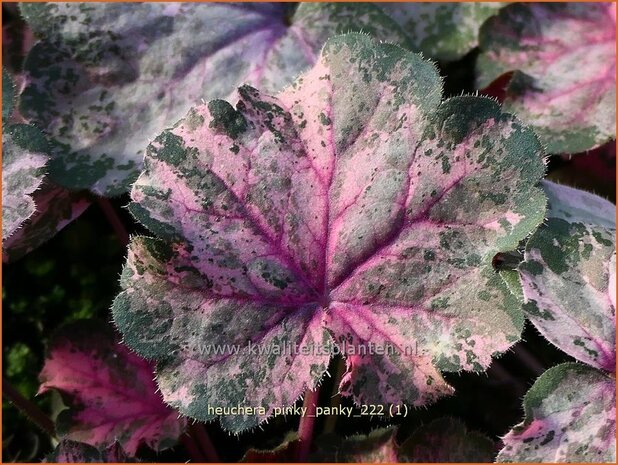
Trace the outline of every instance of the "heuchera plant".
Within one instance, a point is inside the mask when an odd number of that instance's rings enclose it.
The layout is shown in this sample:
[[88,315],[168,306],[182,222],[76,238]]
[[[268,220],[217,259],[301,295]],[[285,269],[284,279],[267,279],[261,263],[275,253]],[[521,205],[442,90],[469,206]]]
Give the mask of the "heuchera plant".
[[[7,10],[27,54],[13,50],[3,75],[3,260],[6,276],[22,267],[33,276],[45,276],[54,266],[54,248],[92,233],[107,248],[97,217],[106,218],[118,236],[112,264],[88,264],[109,270],[116,287],[101,315],[84,303],[79,312],[37,320],[37,309],[58,302],[73,305],[85,296],[65,295],[61,275],[51,298],[7,281],[4,302],[21,319],[49,335],[20,351],[5,348],[3,394],[46,434],[30,457],[51,462],[209,461],[274,462],[612,462],[616,458],[615,383],[616,240],[615,205],[604,197],[573,187],[570,172],[588,162],[593,148],[615,164],[615,4],[373,3],[25,3]],[[10,443],[22,433],[6,426],[4,460],[29,460]],[[32,365],[39,371],[37,401],[29,393]],[[89,260],[70,252],[59,260]],[[67,279],[91,280],[72,271]]]

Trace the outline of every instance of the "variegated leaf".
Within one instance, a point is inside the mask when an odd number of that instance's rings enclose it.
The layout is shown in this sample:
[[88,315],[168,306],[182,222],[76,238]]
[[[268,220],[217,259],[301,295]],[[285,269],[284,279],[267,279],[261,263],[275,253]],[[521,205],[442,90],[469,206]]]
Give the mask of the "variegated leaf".
[[64,188],[55,185],[47,181],[42,184],[40,188],[32,195],[37,211],[13,234],[3,243],[3,262],[11,262],[17,260],[46,242],[85,211],[91,203],[90,196],[83,192],[72,192]]
[[591,462],[595,463],[616,461],[616,442],[615,379],[598,370],[582,364],[566,363],[549,369],[537,380],[524,399],[525,420],[510,431],[503,439],[505,446],[498,455],[497,462],[551,462],[555,463],[572,462]]
[[47,152],[48,148],[47,141],[41,132],[32,126],[21,124],[14,124],[3,130],[2,143],[2,236],[3,242],[17,231],[27,219],[31,217],[36,211],[36,206],[32,196],[42,183],[48,159]]
[[296,10],[288,4],[266,3],[147,3],[23,3],[22,11],[35,33],[44,39],[32,49],[24,65],[30,82],[21,96],[22,113],[54,137],[54,157],[50,166],[50,175],[56,183],[72,189],[90,189],[99,194],[111,196],[126,192],[140,171],[144,149],[155,136],[184,116],[191,106],[205,99],[228,97],[240,84],[249,83],[271,91],[278,90],[291,82],[299,73],[313,64],[325,40],[334,33],[360,30],[371,33],[380,39],[402,43],[407,40],[396,24],[372,4],[304,3]]
[[184,427],[184,420],[180,419],[177,413],[164,404],[153,380],[153,370],[149,363],[128,350],[125,346],[117,342],[115,334],[102,322],[91,320],[82,320],[64,327],[57,333],[50,344],[46,361],[40,376],[41,383],[39,394],[55,388],[68,400],[69,408],[61,412],[57,419],[57,429],[62,438],[85,443],[98,448],[106,448],[118,441],[128,454],[134,455],[140,445],[144,444],[156,451],[170,447],[176,442]]
[[[123,290],[113,305],[114,319],[129,345],[144,356],[158,360],[158,382],[166,401],[191,417],[209,421],[218,415],[208,407],[242,405],[266,409],[259,417],[223,416],[221,422],[235,432],[255,425],[271,413],[273,407],[292,404],[307,388],[315,388],[329,364],[331,336],[346,356],[348,368],[340,389],[360,403],[423,405],[451,392],[439,371],[485,370],[493,354],[506,350],[519,339],[524,320],[520,305],[491,266],[497,252],[512,250],[543,220],[546,199],[537,185],[544,172],[540,145],[534,134],[488,99],[461,96],[441,102],[440,78],[432,65],[398,47],[374,42],[366,36],[351,34],[328,41],[316,66],[275,98],[247,86],[239,88],[240,100],[236,108],[219,99],[195,108],[173,128],[157,137],[147,150],[144,171],[133,187],[130,211],[159,238],[134,237],[121,282]],[[249,352],[246,347],[268,349],[287,344],[303,349],[282,354]],[[212,352],[228,344],[241,351]]]
[[478,61],[478,87],[485,87],[505,72],[515,71],[507,90],[504,108],[520,117],[523,121],[533,126],[550,153],[576,153],[596,147],[615,137],[616,113],[615,73],[616,61],[616,5],[612,3],[518,3],[507,7],[483,26],[480,39],[481,55]]
[[615,297],[616,285],[615,206],[609,202],[592,194],[546,181],[543,186],[548,197],[550,208],[547,221],[527,243],[524,262],[519,266],[526,305],[527,316],[546,338],[565,352],[579,360],[601,369],[615,373],[616,356],[615,343]]
[[417,2],[388,3],[377,3],[386,13],[399,23],[404,31],[410,38],[412,50],[422,52],[425,56],[444,61],[457,60],[477,46],[480,27],[484,22],[506,4],[498,2],[463,2],[459,3]]

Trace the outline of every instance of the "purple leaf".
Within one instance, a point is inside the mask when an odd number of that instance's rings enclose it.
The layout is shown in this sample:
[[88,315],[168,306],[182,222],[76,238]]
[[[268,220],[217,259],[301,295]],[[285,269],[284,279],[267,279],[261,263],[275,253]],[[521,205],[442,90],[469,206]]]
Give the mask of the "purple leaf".
[[537,380],[524,399],[525,420],[510,431],[503,439],[505,446],[498,455],[497,462],[524,462],[541,463],[588,462],[599,463],[616,461],[616,423],[615,396],[616,388],[615,379],[593,368],[580,364],[566,363],[549,369]]
[[579,360],[598,368],[615,373],[616,356],[615,343],[616,280],[615,275],[615,205],[590,193],[544,181],[544,188],[549,200],[548,220],[532,237],[527,244],[524,261],[520,266],[520,272],[528,318],[546,338],[562,350]]
[[612,3],[562,3],[520,3],[508,6],[482,26],[480,39],[481,54],[478,61],[478,88],[485,87],[505,72],[515,71],[508,88],[504,106],[506,111],[514,113],[526,123],[532,125],[550,153],[577,153],[596,147],[615,137],[616,103],[615,85],[616,50],[616,5]]
[[[395,46],[380,44],[363,35],[351,34],[328,41],[316,66],[275,98],[247,86],[239,88],[240,101],[235,108],[220,99],[195,108],[173,128],[157,137],[147,150],[144,170],[133,187],[130,211],[159,238],[134,237],[121,282],[123,290],[113,305],[114,318],[127,344],[147,358],[159,360],[157,380],[166,401],[191,417],[209,421],[220,415],[213,407],[246,406],[265,409],[255,415],[222,416],[223,426],[236,432],[256,425],[278,406],[290,405],[308,388],[315,388],[327,369],[333,343],[346,355],[348,369],[340,389],[360,403],[422,405],[452,392],[439,371],[485,370],[494,353],[504,351],[519,339],[523,324],[521,306],[492,268],[494,254],[514,249],[543,219],[546,199],[537,185],[544,172],[540,145],[534,134],[488,99],[462,96],[441,102],[441,82],[433,65]],[[273,350],[290,345],[298,349],[276,354]]]
[[90,320],[83,320],[67,326],[57,333],[48,349],[48,355],[40,377],[41,384],[39,394],[55,388],[69,400],[69,408],[61,412],[57,420],[57,429],[63,438],[86,443],[98,448],[105,448],[118,441],[129,455],[133,455],[142,443],[155,450],[161,450],[174,444],[184,427],[184,421],[178,418],[178,414],[163,403],[153,378],[153,371],[149,363],[131,352],[116,340],[115,334],[101,322]]

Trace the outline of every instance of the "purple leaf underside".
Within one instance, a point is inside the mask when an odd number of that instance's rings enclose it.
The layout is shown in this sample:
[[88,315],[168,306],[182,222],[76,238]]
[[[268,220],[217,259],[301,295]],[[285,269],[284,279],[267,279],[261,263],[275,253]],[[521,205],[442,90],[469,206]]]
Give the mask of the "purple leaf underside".
[[[158,360],[157,381],[166,401],[191,417],[209,421],[217,416],[209,407],[242,405],[266,409],[257,415],[221,416],[223,427],[235,431],[250,428],[271,415],[274,407],[292,404],[308,388],[315,388],[327,369],[333,346],[345,351],[347,368],[340,390],[361,403],[424,405],[452,392],[439,371],[485,370],[493,354],[504,351],[519,339],[523,324],[521,306],[490,266],[495,253],[514,249],[543,219],[546,199],[537,185],[543,174],[542,149],[534,134],[488,99],[461,96],[441,102],[441,83],[434,66],[395,46],[376,43],[364,35],[352,34],[329,40],[316,66],[275,98],[247,86],[240,88],[237,108],[219,99],[193,109],[178,125],[157,137],[147,150],[144,170],[133,187],[130,211],[159,238],[134,237],[121,281],[123,290],[113,305],[114,318],[127,343],[145,357]],[[227,345],[242,348],[239,352],[214,353],[213,348]],[[272,347],[296,346],[298,350],[276,354]],[[257,355],[248,350],[248,341],[268,352]],[[369,344],[382,347],[382,354],[372,350]]]
[[128,350],[125,346],[117,342],[115,335],[102,322],[84,320],[65,327],[55,336],[48,350],[48,355],[40,377],[41,383],[39,394],[54,388],[68,398],[69,408],[61,412],[57,420],[57,430],[63,439],[85,443],[98,448],[106,448],[117,442],[132,457],[143,443],[156,451],[172,446],[184,428],[184,420],[179,419],[178,413],[166,406],[163,402],[153,379],[153,370],[151,364]]

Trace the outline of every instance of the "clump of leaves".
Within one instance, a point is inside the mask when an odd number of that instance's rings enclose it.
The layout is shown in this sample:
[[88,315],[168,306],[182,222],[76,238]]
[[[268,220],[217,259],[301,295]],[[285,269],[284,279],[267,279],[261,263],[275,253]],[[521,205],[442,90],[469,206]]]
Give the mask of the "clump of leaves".
[[[21,93],[3,70],[3,262],[12,262],[30,252],[82,214],[96,195],[115,196],[131,191],[130,211],[137,220],[112,313],[124,343],[108,325],[87,320],[70,325],[51,338],[39,391],[56,390],[65,402],[55,424],[61,440],[48,461],[119,462],[150,454],[219,461],[200,424],[185,429],[183,415],[199,421],[219,420],[225,430],[237,433],[262,425],[280,407],[318,400],[317,388],[325,380],[334,352],[345,360],[332,384],[345,403],[378,406],[427,406],[459,389],[456,372],[482,372],[520,339],[526,317],[545,339],[575,360],[552,367],[539,377],[524,399],[525,419],[505,436],[497,461],[615,461],[615,206],[592,194],[544,181],[546,153],[566,155],[551,158],[550,167],[573,171],[567,156],[601,146],[615,137],[615,4],[300,3],[127,4],[29,3],[19,5],[24,45],[32,31],[41,41],[15,51],[13,72]],[[416,411],[410,423],[420,428],[404,438],[394,426],[359,435],[323,434],[311,445],[313,422],[303,418],[297,432],[279,431],[275,437],[287,439],[272,451],[248,450],[243,461],[493,461],[498,429],[490,439],[449,417],[422,424]],[[457,77],[477,75],[477,86],[504,103],[473,95],[442,99],[443,83],[436,65],[413,52],[438,60],[454,95],[473,87]],[[43,356],[25,344],[3,352],[32,364]],[[20,313],[46,300],[18,298]],[[238,416],[217,411],[237,407],[255,410]],[[113,217],[123,246],[129,236]],[[182,433],[183,449],[169,452]],[[587,154],[576,155],[579,165],[591,162]],[[73,314],[89,316],[86,306]]]

